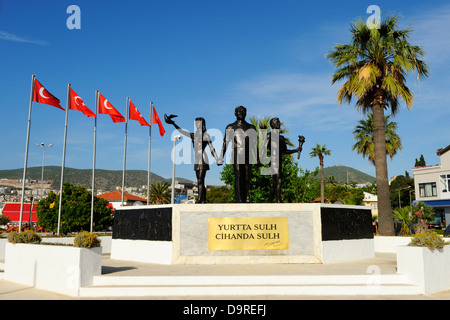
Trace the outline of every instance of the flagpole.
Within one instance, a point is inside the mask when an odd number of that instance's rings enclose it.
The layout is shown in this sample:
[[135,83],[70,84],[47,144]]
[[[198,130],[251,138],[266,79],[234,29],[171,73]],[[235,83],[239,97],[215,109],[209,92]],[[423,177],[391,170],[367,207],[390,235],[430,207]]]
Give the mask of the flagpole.
[[61,169],[61,178],[59,200],[58,222],[57,231],[57,236],[61,235],[60,234],[61,215],[62,209],[62,197],[63,193],[64,173],[65,162],[66,148],[67,135],[68,119],[69,104],[70,90],[71,85],[69,82],[68,86],[67,97],[66,109],[65,124],[64,138],[63,147],[63,153]]
[[93,153],[93,160],[92,181],[92,185],[91,206],[91,211],[90,228],[90,232],[93,232],[93,226],[94,206],[94,200],[95,180],[95,175],[96,155],[96,144],[97,126],[97,122],[98,102],[98,90],[96,90],[95,95],[95,116],[96,114],[94,121],[94,132]]
[[25,183],[27,167],[28,159],[29,140],[30,134],[31,119],[32,109],[32,105],[35,79],[36,75],[32,75],[31,85],[30,98],[29,107],[29,111],[27,129],[26,146],[25,151],[24,168],[23,170],[22,189],[21,205],[20,209],[19,228],[19,232],[21,231],[23,214],[24,201],[25,191]]
[[129,97],[127,97],[126,104],[126,115],[125,128],[124,145],[124,149],[123,166],[122,185],[122,192],[121,205],[124,206],[124,195],[125,179],[126,161],[127,141],[127,129],[129,113]]
[[153,102],[151,102],[150,105],[150,117],[149,122],[150,120],[149,133],[149,137],[148,156],[148,168],[147,187],[147,205],[149,205],[150,193],[151,171],[150,173],[151,163],[151,134],[152,118]]

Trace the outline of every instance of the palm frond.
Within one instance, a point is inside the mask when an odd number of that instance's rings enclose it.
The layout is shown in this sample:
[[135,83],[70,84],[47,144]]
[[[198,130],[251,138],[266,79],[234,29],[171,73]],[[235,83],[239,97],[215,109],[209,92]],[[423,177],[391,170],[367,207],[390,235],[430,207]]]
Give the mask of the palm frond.
[[[397,114],[400,99],[404,101],[408,109],[412,108],[414,97],[407,85],[405,75],[415,72],[419,79],[423,79],[429,75],[429,69],[427,65],[422,59],[425,53],[421,47],[409,44],[410,36],[413,31],[411,27],[399,29],[399,16],[390,15],[383,20],[379,28],[368,28],[364,20],[358,19],[351,24],[350,31],[352,38],[349,44],[338,44],[325,56],[335,65],[336,70],[331,79],[332,84],[345,80],[337,95],[338,103],[346,102],[350,104],[353,98],[356,97],[356,107],[364,112],[370,111],[375,102],[391,108],[391,114]],[[380,94],[380,85],[383,90]]]

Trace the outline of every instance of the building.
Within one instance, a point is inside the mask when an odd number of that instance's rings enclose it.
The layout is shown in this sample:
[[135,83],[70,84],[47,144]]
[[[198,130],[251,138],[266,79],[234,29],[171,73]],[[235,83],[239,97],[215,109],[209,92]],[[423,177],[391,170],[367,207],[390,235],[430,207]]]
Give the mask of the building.
[[364,205],[368,207],[371,207],[372,212],[372,216],[378,216],[378,199],[377,195],[372,194],[367,192],[364,192],[363,206]]
[[[102,198],[108,201],[112,204],[113,208],[115,209],[121,206],[122,202],[122,194],[121,190],[116,190],[114,191],[105,193],[98,195],[97,196],[97,197]],[[140,205],[147,204],[147,199],[142,198],[125,192],[124,195],[124,206]]]
[[[10,203],[6,203],[2,211],[2,216],[6,216],[10,219],[13,224],[18,224],[20,220],[20,213],[21,203],[16,203],[8,202]],[[30,208],[31,204],[29,203],[24,203],[23,213],[22,220],[23,223],[29,223],[30,219]],[[38,221],[36,211],[37,204],[33,204],[33,206],[31,214],[31,221],[32,223],[36,223]]]
[[437,155],[440,156],[440,164],[438,165],[420,167],[416,167],[412,169],[414,177],[414,183],[416,199],[415,203],[421,201],[433,207],[438,218],[440,217],[442,222],[445,218],[445,228],[450,222],[450,146],[436,150]]

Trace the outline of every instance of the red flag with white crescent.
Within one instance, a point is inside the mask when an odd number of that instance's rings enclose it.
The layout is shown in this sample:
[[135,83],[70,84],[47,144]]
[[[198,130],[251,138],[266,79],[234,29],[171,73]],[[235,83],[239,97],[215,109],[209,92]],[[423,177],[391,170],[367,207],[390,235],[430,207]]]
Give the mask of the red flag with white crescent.
[[152,123],[157,123],[159,128],[159,130],[161,137],[163,137],[165,133],[165,130],[159,117],[153,105],[153,110]]
[[125,119],[112,105],[100,92],[99,95],[99,99],[98,112],[101,114],[109,114],[111,118],[114,123],[121,122],[125,122],[126,120]]
[[84,102],[76,92],[70,87],[69,96],[69,109],[81,111],[83,114],[89,117],[96,117],[95,113],[90,110],[85,104]]
[[130,99],[129,104],[129,119],[133,120],[137,120],[141,125],[142,126],[149,126],[150,128],[150,125],[143,117],[132,102]]
[[62,110],[66,110],[60,106],[60,100],[54,96],[36,79],[34,79],[33,101],[40,103],[54,106]]

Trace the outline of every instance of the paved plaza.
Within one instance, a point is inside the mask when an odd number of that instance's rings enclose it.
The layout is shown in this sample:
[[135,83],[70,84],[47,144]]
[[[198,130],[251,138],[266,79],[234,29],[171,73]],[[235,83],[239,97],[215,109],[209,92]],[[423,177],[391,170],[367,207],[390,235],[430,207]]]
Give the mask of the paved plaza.
[[[395,254],[383,253],[377,253],[376,257],[367,259],[342,263],[320,264],[271,264],[249,265],[161,265],[109,259],[109,255],[103,255],[102,275],[119,277],[128,276],[200,276],[204,275],[217,276],[256,275],[260,276],[295,275],[309,275],[313,276],[322,275],[367,275],[371,266],[378,266],[381,275],[396,275],[396,265]],[[375,300],[450,300],[450,290],[428,295],[354,295],[272,295],[240,296],[238,292],[235,296],[203,296],[195,295],[147,297],[146,296],[132,297],[127,296],[121,297],[103,297],[95,298],[71,297],[3,280],[0,280],[0,300],[91,300],[95,299],[104,300]]]

